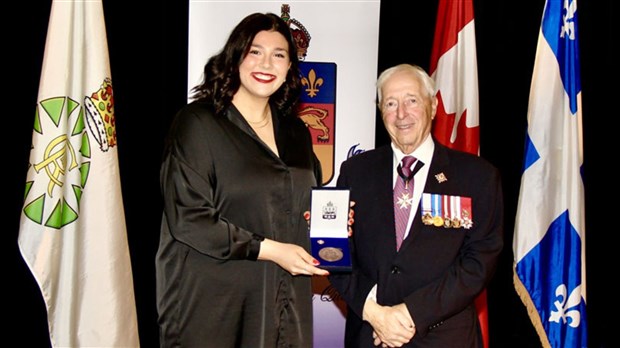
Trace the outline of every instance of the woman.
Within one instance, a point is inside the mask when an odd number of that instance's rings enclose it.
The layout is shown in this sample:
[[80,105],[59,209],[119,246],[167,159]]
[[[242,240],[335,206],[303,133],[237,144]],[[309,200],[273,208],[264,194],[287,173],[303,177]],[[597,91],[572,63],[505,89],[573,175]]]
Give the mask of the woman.
[[311,187],[321,183],[320,165],[313,152],[309,132],[294,111],[300,91],[300,81],[296,48],[287,24],[276,15],[256,13],[248,16],[235,27],[221,52],[210,58],[205,66],[203,82],[194,88],[193,101],[178,113],[172,125],[160,174],[164,204],[160,244],[156,259],[157,277],[157,297],[161,347],[312,347],[312,304],[311,275],[326,276],[328,272],[317,267],[319,262],[309,254],[309,240],[304,212],[309,210]]

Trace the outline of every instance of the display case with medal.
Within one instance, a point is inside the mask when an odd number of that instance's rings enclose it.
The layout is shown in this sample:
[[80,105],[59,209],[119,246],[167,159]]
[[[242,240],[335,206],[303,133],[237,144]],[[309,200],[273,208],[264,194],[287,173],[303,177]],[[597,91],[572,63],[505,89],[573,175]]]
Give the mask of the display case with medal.
[[310,234],[312,255],[321,262],[318,267],[332,271],[352,271],[351,258],[349,246],[348,227],[348,220],[350,205],[350,190],[346,188],[332,187],[312,188],[310,228]]

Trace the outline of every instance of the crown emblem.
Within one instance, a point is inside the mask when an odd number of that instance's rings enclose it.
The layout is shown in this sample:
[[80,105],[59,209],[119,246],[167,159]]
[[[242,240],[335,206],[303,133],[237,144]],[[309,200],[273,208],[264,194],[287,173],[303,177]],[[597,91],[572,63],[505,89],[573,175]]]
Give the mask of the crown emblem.
[[84,99],[87,123],[101,150],[105,152],[111,147],[116,146],[116,136],[113,92],[110,78],[105,78],[100,88],[89,97],[87,95]]
[[322,209],[322,218],[324,219],[331,220],[336,219],[337,208],[333,205],[333,202],[329,201]]
[[304,61],[307,54],[307,52],[311,38],[310,34],[302,23],[295,19],[290,17],[290,6],[287,4],[282,4],[281,9],[281,17],[288,25],[290,29],[295,43],[297,48],[297,56],[300,61]]

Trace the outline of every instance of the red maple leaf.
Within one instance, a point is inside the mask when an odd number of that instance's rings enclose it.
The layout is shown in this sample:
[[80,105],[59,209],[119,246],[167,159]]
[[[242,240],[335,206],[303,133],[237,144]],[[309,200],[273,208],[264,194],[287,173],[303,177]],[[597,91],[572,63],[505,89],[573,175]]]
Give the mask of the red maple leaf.
[[443,101],[441,97],[441,92],[437,92],[438,104],[437,111],[432,130],[434,137],[442,144],[450,148],[471,153],[477,155],[479,154],[479,126],[471,127],[472,128],[466,126],[467,110],[466,108],[460,118],[457,127],[456,136],[454,142],[450,142],[450,138],[455,124],[456,113],[448,114],[445,109]]

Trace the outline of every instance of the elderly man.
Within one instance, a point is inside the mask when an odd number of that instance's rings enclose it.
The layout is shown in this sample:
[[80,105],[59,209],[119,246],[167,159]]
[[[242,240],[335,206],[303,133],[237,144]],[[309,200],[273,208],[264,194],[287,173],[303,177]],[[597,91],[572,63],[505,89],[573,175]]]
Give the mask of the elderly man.
[[474,299],[486,287],[494,272],[503,243],[503,201],[498,170],[480,157],[447,148],[435,141],[430,134],[438,103],[433,80],[420,67],[404,64],[384,70],[377,80],[378,103],[384,123],[392,143],[355,156],[342,163],[337,185],[351,188],[351,200],[356,202],[352,241],[353,271],[349,274],[333,274],[329,279],[348,304],[345,341],[347,347],[467,347],[477,347],[482,344]]

